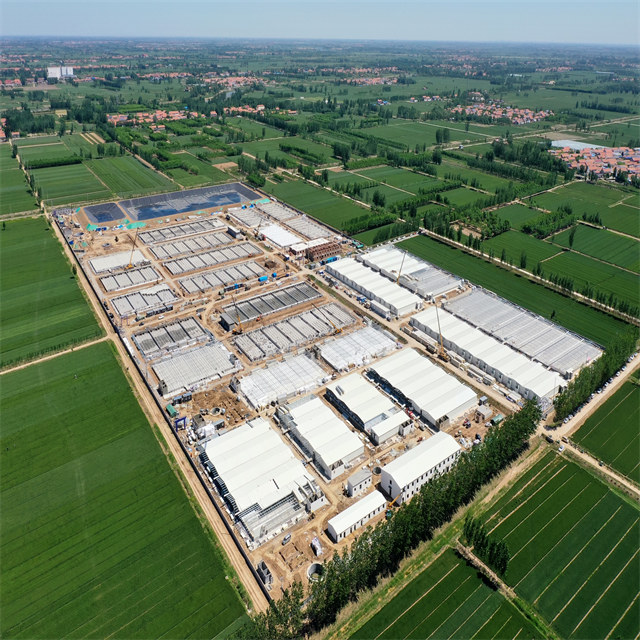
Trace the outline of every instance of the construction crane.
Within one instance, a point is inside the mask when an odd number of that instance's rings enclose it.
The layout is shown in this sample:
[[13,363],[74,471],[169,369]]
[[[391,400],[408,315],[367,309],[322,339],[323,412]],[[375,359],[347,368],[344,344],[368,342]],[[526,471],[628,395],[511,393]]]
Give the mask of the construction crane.
[[136,227],[136,229],[132,244],[132,247],[128,264],[126,268],[130,270],[133,266],[133,255],[137,241],[138,235],[138,227]]
[[235,310],[236,314],[237,326],[231,331],[235,335],[239,335],[243,333],[243,330],[239,312],[238,309],[235,297],[235,295],[232,296],[232,297]]
[[261,217],[257,228],[255,232],[255,235],[256,239],[259,239],[260,228],[265,220],[265,218]]
[[400,267],[397,273],[396,282],[397,285],[399,281],[399,280],[402,270],[404,262],[406,256],[406,252],[404,252],[403,255]]
[[332,326],[333,330],[333,335],[337,335],[341,333],[342,333],[342,328],[336,326],[330,318],[324,311],[324,310],[319,308],[314,304],[316,303],[312,303],[313,308],[323,315],[323,316],[329,323]]
[[437,301],[435,304],[437,321],[438,325],[439,339],[439,344],[438,357],[445,362],[449,362],[450,359],[449,356],[445,350],[443,345],[443,341],[440,324],[438,310],[438,306]]

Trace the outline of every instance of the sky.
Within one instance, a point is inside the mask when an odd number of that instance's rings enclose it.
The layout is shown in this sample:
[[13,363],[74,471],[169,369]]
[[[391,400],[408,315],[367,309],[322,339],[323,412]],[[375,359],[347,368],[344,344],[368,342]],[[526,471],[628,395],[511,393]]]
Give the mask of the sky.
[[0,0],[0,31],[2,35],[38,36],[133,37],[287,38],[448,41],[475,42],[507,42],[640,44],[640,4],[635,0],[449,0],[249,0],[175,0],[169,3],[162,0],[47,0]]

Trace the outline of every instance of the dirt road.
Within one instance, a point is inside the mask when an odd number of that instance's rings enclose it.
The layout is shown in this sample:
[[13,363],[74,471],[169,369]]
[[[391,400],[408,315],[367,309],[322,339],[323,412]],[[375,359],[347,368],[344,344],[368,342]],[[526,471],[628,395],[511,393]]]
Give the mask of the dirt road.
[[[101,325],[107,334],[102,340],[111,340],[116,347],[141,406],[150,421],[158,426],[164,440],[159,442],[164,450],[169,449],[182,474],[186,479],[202,510],[214,531],[223,549],[249,595],[255,611],[267,610],[268,602],[223,522],[201,484],[199,479],[184,455],[174,435],[154,401],[144,381],[134,366],[129,366],[130,358],[128,353],[109,321],[102,306],[93,293],[81,267],[78,271],[78,280],[85,292]],[[52,222],[51,225],[63,246],[66,253],[72,264],[76,262],[73,254],[62,236],[56,224]]]
[[[548,424],[541,424],[537,432],[543,435],[551,435],[558,441],[563,437],[570,438],[585,423],[587,419],[605,403],[624,383],[628,381],[632,374],[639,369],[638,364],[640,356],[636,356],[627,366],[627,369],[618,376],[614,377],[612,382],[600,394],[596,394],[593,399],[588,402],[583,410],[575,414],[573,418],[551,430]],[[606,465],[600,466],[598,459],[587,452],[582,450],[576,445],[570,445],[572,454],[585,462],[597,468],[599,472],[603,474],[629,491],[636,499],[640,500],[640,488],[632,482]]]

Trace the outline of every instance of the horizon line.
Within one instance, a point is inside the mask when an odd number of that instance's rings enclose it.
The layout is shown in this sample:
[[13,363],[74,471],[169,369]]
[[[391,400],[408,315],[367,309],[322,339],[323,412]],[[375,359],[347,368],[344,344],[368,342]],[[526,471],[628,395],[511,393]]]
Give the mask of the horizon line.
[[507,45],[524,46],[535,45],[569,47],[611,47],[618,48],[638,46],[638,41],[620,43],[602,42],[598,43],[588,42],[517,41],[507,40],[426,40],[404,39],[374,38],[328,38],[283,36],[277,37],[221,36],[180,36],[162,35],[132,36],[98,35],[88,36],[69,34],[60,35],[42,34],[0,34],[0,41],[4,39],[11,39],[15,40],[28,38],[47,39],[54,41],[64,39],[93,40],[120,40],[124,41],[151,40],[198,41],[217,41],[268,42],[337,42],[360,43],[431,44]]

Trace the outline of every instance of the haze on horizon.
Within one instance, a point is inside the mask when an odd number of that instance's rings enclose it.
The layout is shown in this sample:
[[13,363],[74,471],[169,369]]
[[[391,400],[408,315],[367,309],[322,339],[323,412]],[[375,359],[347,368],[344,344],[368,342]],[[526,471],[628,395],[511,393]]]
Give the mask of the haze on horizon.
[[291,0],[223,2],[219,0],[193,0],[168,2],[151,0],[68,0],[60,1],[24,0],[6,0],[0,9],[0,28],[3,36],[186,38],[238,38],[384,40],[470,42],[499,42],[638,45],[640,38],[640,9],[636,0],[618,0],[604,3],[591,0],[542,0],[532,3],[527,0],[496,0],[489,2],[478,0]]

